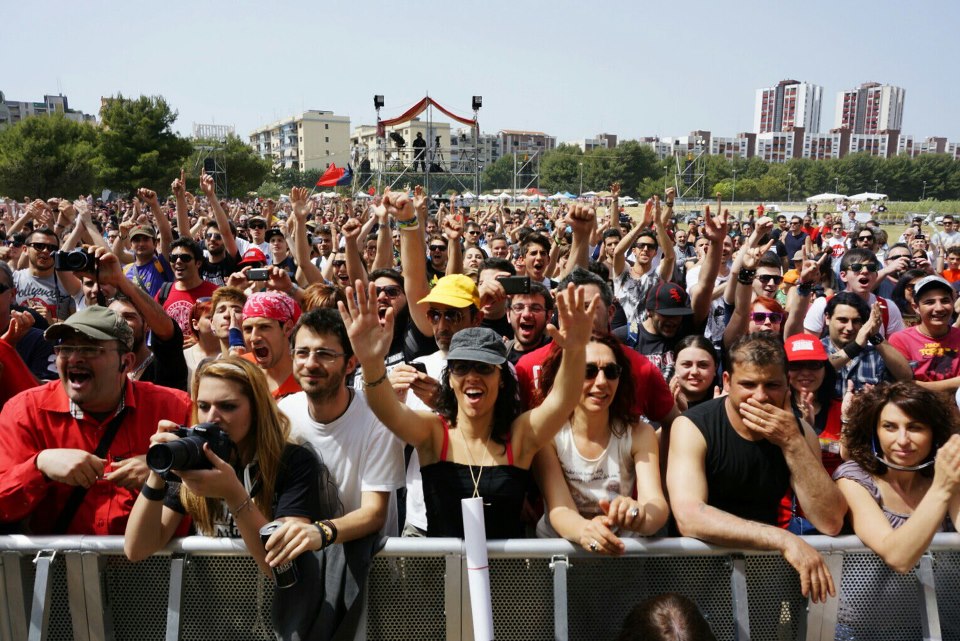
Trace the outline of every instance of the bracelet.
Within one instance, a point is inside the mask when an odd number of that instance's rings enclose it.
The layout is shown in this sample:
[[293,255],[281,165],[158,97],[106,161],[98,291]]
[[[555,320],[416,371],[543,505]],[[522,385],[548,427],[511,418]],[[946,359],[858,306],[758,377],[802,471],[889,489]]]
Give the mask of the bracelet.
[[885,340],[882,334],[878,333],[868,337],[868,342],[874,346],[878,346],[882,344]]
[[756,277],[757,269],[742,269],[738,272],[737,279],[738,283],[745,285],[752,285]]
[[229,347],[245,347],[242,330],[238,328],[231,328],[228,330],[229,338]]
[[799,295],[805,296],[809,296],[812,292],[813,288],[813,284],[805,282],[801,282],[797,287],[797,291]]
[[864,348],[858,344],[854,341],[850,341],[845,347],[844,345],[843,351],[851,360],[855,358],[860,355]]
[[398,230],[411,230],[418,229],[420,222],[418,216],[413,218],[405,221],[397,220],[396,223]]
[[321,549],[325,548],[332,544],[336,541],[338,535],[338,531],[335,525],[329,520],[315,521],[314,524],[320,533],[323,540],[322,541]]
[[246,499],[235,509],[230,510],[235,517],[243,510],[251,507],[252,497],[248,495]]
[[372,382],[367,382],[361,375],[361,381],[364,387],[368,389],[375,387],[383,383],[387,379],[388,375],[386,369],[382,376],[376,380]]
[[167,483],[165,480],[162,488],[154,488],[148,485],[148,482],[145,482],[141,489],[140,494],[149,501],[161,501],[166,497]]

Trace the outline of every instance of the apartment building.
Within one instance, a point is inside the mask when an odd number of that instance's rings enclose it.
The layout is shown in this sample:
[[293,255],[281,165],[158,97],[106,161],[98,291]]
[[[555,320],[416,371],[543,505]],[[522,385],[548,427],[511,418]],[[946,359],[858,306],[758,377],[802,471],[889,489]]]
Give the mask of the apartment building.
[[855,89],[839,92],[837,96],[835,119],[835,128],[847,128],[854,134],[877,134],[885,130],[901,130],[905,93],[903,88],[890,85],[884,85],[874,82],[868,82]]
[[259,128],[249,134],[250,143],[261,157],[272,161],[275,167],[300,170],[325,169],[333,162],[342,167],[351,161],[350,120],[348,116],[339,116],[330,111],[309,110]]
[[761,133],[789,131],[798,127],[812,133],[819,132],[821,111],[822,87],[814,84],[792,80],[782,80],[776,86],[757,90],[754,123],[754,132]]
[[0,90],[0,128],[14,124],[30,116],[42,116],[57,113],[63,114],[65,118],[71,121],[96,123],[96,116],[87,114],[80,111],[69,108],[68,99],[66,95],[45,95],[42,102],[7,100],[4,93]]

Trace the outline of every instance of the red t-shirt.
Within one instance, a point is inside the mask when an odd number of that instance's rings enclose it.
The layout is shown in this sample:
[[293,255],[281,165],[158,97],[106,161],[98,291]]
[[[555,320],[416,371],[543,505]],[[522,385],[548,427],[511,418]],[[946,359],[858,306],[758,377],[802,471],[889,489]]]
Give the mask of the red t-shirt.
[[[42,450],[66,448],[94,452],[110,417],[99,422],[88,414],[82,419],[74,418],[70,411],[70,401],[58,379],[22,392],[6,403],[0,413],[0,521],[10,523],[27,518],[29,530],[35,534],[50,534],[73,489],[70,485],[49,480],[36,467],[36,457]],[[139,381],[127,383],[124,399],[125,416],[104,458],[110,463],[146,454],[151,436],[156,433],[158,420],[165,419],[189,425],[191,404],[188,395],[181,391]],[[66,534],[123,535],[129,515],[138,493],[137,489],[125,489],[107,480],[98,480],[87,492]]]
[[[674,405],[674,400],[664,379],[657,368],[645,357],[629,347],[621,345],[621,349],[630,362],[630,369],[634,384],[634,400],[633,411],[653,421],[660,421],[670,412]],[[518,381],[521,403],[524,409],[528,409],[533,405],[535,398],[534,392],[539,386],[542,364],[555,345],[551,343],[522,356],[515,367]]]
[[[176,321],[184,335],[188,336],[192,334],[192,329],[190,325],[190,317],[193,308],[199,298],[211,297],[218,287],[209,281],[203,281],[199,286],[183,291],[178,289],[175,283],[162,306],[168,315]],[[155,298],[159,303],[160,291]]]
[[938,339],[928,337],[921,333],[917,327],[911,327],[892,334],[888,339],[890,344],[905,356],[910,363],[916,381],[939,381],[960,376],[960,328],[951,328],[946,335]]
[[8,400],[20,392],[37,385],[37,381],[14,347],[10,345],[4,340],[0,340],[0,408],[4,405]]
[[952,284],[960,280],[960,270],[955,270],[947,268],[943,270],[941,274],[946,280]]
[[[287,378],[277,389],[272,391],[272,395],[274,399],[279,400],[290,394],[301,392],[302,388],[291,373]],[[256,364],[256,359],[253,352],[247,352],[240,357]]]

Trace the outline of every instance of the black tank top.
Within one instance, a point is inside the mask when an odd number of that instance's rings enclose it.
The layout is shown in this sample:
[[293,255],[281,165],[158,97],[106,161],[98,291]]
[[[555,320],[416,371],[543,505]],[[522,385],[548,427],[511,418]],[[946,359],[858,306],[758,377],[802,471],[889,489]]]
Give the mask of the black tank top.
[[725,407],[726,396],[699,404],[684,414],[701,432],[706,442],[705,469],[708,491],[707,504],[742,518],[776,526],[779,503],[790,486],[790,472],[780,447],[766,440],[750,441],[740,436],[729,421]]
[[[444,419],[445,432],[440,461],[421,467],[421,473],[428,526],[427,533],[429,537],[451,537],[464,538],[461,499],[473,496],[474,488],[470,466],[445,460],[449,441],[449,429]],[[512,452],[508,439],[507,452],[509,465],[474,466],[473,471],[475,475],[482,469],[479,485],[479,493],[483,500],[486,537],[490,539],[523,538],[524,534],[521,514],[525,493],[532,477],[529,470],[512,465]]]

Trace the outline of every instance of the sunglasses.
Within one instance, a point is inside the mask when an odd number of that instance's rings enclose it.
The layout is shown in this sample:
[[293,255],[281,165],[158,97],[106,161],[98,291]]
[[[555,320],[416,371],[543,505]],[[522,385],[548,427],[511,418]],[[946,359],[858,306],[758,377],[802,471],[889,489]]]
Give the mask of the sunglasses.
[[635,245],[637,249],[646,250],[652,251],[657,249],[658,245],[655,243],[638,243]]
[[472,361],[449,361],[447,367],[450,373],[457,376],[465,376],[472,371],[482,376],[486,376],[491,374],[498,369],[498,366],[487,363]]
[[596,378],[602,370],[607,380],[614,380],[618,379],[621,373],[621,369],[619,365],[615,363],[609,363],[601,366],[595,363],[586,363],[585,378],[588,380],[592,380]]
[[54,252],[58,250],[59,246],[55,244],[42,243],[38,242],[34,242],[27,245],[37,251],[43,251]]
[[776,275],[768,274],[766,275],[758,275],[757,279],[761,281],[761,283],[766,284],[771,281],[775,284],[778,285],[783,281],[783,277],[780,275]]
[[334,268],[338,268],[342,267],[346,265],[346,261],[344,260],[333,260],[332,264]]
[[855,263],[848,266],[847,270],[855,273],[859,273],[865,269],[868,273],[876,273],[878,270],[878,265],[875,263]]
[[787,367],[788,371],[801,371],[805,370],[812,371],[816,371],[825,368],[825,361],[799,361],[797,362],[788,362]]
[[777,324],[781,322],[783,318],[782,314],[778,312],[752,312],[750,316],[753,322],[759,324],[764,323],[768,318],[772,324]]
[[433,309],[428,309],[426,315],[431,324],[439,324],[440,320],[443,319],[450,324],[458,324],[462,322],[463,318],[463,311],[456,309],[441,310]]
[[194,261],[194,257],[192,254],[184,253],[180,253],[176,254],[171,254],[170,258],[170,262],[173,263],[180,261],[180,262],[189,263]]
[[431,252],[435,252],[446,251],[447,247],[444,245],[433,245],[435,246],[430,246],[429,249]]
[[248,226],[249,229],[266,229],[266,225],[262,223],[249,223]]
[[222,235],[218,233],[207,233],[206,235],[205,233],[205,238],[209,240],[222,240]]
[[874,237],[870,236],[859,236],[856,241],[868,241],[872,242]]
[[386,294],[387,298],[394,299],[398,297],[403,293],[402,289],[399,286],[391,285],[389,286],[379,287],[378,285],[376,288],[376,295],[378,296],[382,293]]

